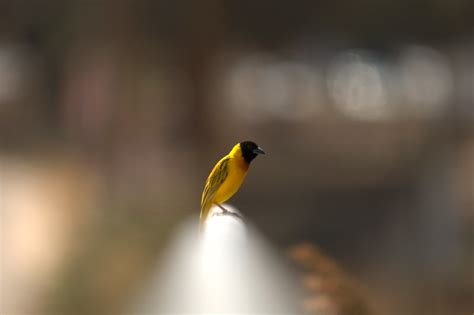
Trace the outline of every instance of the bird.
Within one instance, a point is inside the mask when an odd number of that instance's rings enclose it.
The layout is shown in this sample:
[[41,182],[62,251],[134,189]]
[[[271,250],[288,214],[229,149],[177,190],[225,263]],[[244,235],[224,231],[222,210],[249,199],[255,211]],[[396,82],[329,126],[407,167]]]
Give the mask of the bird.
[[225,213],[231,212],[224,208],[221,204],[229,199],[238,191],[246,176],[251,162],[260,154],[265,154],[264,150],[254,142],[250,141],[244,141],[234,145],[230,152],[219,160],[210,173],[206,181],[201,200],[200,225],[203,226],[209,214],[210,209],[213,205],[217,205]]

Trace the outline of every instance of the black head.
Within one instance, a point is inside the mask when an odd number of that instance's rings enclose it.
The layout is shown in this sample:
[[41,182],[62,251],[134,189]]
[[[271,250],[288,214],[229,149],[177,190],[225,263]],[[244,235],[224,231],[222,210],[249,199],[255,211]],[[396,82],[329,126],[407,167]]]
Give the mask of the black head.
[[257,155],[261,154],[265,154],[265,152],[255,143],[251,141],[245,141],[240,143],[240,147],[242,152],[242,155],[246,162],[250,164],[250,163]]

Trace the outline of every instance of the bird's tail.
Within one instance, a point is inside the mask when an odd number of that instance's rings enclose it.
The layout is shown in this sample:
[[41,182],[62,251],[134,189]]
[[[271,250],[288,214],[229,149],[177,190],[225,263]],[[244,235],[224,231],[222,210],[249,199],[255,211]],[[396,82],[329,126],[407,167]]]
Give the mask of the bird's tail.
[[211,205],[205,205],[207,204],[203,205],[202,204],[200,215],[200,229],[203,229],[205,222],[208,216],[210,211]]

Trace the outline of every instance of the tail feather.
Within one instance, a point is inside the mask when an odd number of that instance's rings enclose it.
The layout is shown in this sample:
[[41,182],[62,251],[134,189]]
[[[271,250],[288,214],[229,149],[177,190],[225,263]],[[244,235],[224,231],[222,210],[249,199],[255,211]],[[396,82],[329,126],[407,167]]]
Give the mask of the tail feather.
[[200,218],[200,227],[202,228],[204,225],[207,218],[208,217],[211,206],[212,205],[204,205],[201,207]]

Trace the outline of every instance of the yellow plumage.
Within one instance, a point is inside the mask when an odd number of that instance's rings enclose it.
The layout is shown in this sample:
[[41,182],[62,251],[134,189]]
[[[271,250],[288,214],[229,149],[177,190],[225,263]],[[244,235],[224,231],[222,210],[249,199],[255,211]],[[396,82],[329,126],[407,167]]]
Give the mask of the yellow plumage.
[[251,161],[259,154],[264,154],[263,150],[254,143],[249,141],[235,144],[230,153],[225,156],[215,165],[207,179],[205,185],[201,200],[201,208],[200,219],[201,225],[205,222],[211,207],[216,204],[218,205],[230,199],[239,189],[246,176]]

